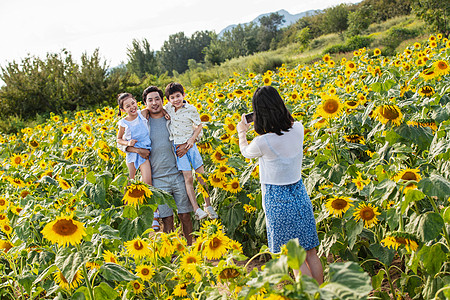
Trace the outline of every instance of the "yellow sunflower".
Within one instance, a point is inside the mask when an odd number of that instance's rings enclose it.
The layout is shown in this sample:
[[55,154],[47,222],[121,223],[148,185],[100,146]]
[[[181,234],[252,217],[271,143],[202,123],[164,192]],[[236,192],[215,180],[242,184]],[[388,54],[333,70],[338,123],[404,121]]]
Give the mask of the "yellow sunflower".
[[72,187],[71,186],[66,180],[65,180],[61,178],[59,179],[58,180],[59,186],[64,190],[66,190]]
[[337,196],[328,200],[325,204],[325,206],[330,213],[335,217],[341,217],[353,204],[350,203],[354,201],[352,200],[348,197]]
[[84,123],[81,127],[84,132],[89,135],[92,133],[92,129],[91,125]]
[[209,259],[218,259],[227,252],[229,240],[230,239],[221,232],[219,232],[209,237],[205,242],[204,249],[204,253],[208,260]]
[[377,49],[374,49],[374,56],[377,56],[381,54],[381,50],[379,48],[375,48]]
[[381,123],[386,124],[390,121],[394,124],[398,126],[400,125],[402,121],[403,115],[398,106],[394,105],[383,105],[376,108],[374,114],[375,116]]
[[233,240],[230,240],[229,244],[228,245],[229,249],[238,251],[240,253],[244,252],[243,251],[242,244],[237,241]]
[[243,207],[246,212],[250,214],[251,213],[254,211],[256,211],[256,207],[250,206],[252,205],[244,204]]
[[272,78],[269,76],[264,76],[262,79],[264,85],[268,86],[271,85],[272,81]]
[[[404,183],[411,181],[419,182],[422,178],[419,172],[420,172],[418,168],[414,169],[408,168],[405,169],[400,171],[394,176],[393,180],[397,182],[401,180],[401,182],[406,182]],[[405,194],[408,190],[417,188],[417,185],[412,182],[405,186],[403,193],[404,192]]]
[[228,159],[225,155],[221,147],[219,147],[212,153],[211,158],[212,159],[214,163],[218,164],[222,163],[226,163],[226,162]]
[[83,278],[83,277],[82,273],[78,270],[70,283],[68,281],[60,271],[57,272],[53,274],[55,280],[59,287],[66,290],[74,289],[74,288],[78,287],[81,282]]
[[123,198],[123,200],[124,204],[129,205],[136,207],[136,206],[144,203],[146,199],[151,197],[153,193],[151,191],[144,183],[135,183],[127,187],[127,190]]
[[362,172],[361,174],[358,170],[357,172],[357,176],[358,175],[356,179],[352,179],[352,182],[355,183],[356,187],[360,190],[362,190],[364,186],[365,186],[370,183],[370,179],[367,178],[365,179],[362,178]]
[[202,123],[206,123],[211,122],[211,116],[209,114],[205,113],[203,113],[200,117],[200,119]]
[[442,60],[438,60],[433,64],[435,73],[438,75],[447,75],[450,71],[450,67],[448,63],[446,61]]
[[7,213],[0,213],[0,225],[5,223],[9,223],[9,219],[6,214]]
[[39,147],[39,143],[35,140],[34,139],[32,140],[27,144],[32,148],[34,149],[38,147]]
[[144,289],[144,285],[139,281],[138,280],[134,280],[129,283],[133,292],[133,293],[138,294],[142,293]]
[[182,283],[176,285],[173,292],[173,295],[179,297],[183,297],[187,296],[187,293],[186,288],[187,288],[186,284]]
[[352,143],[357,143],[364,144],[364,137],[360,135],[356,134],[352,134],[348,135],[345,135],[344,138],[347,142]]
[[408,121],[407,124],[411,126],[423,127],[427,127],[431,129],[432,129],[433,133],[437,130],[437,126],[436,122],[432,119],[418,119],[420,120],[412,121]]
[[10,225],[9,223],[4,223],[0,225],[1,230],[8,235],[10,235],[12,233],[13,229]]
[[16,154],[11,157],[11,164],[14,168],[15,167],[22,165],[24,162],[24,160],[22,156]]
[[230,192],[235,194],[242,190],[242,188],[240,186],[239,180],[238,178],[234,178],[228,182],[227,185],[227,190]]
[[2,211],[8,208],[9,202],[6,198],[2,197],[0,197],[0,211]]
[[103,258],[106,263],[113,263],[117,264],[118,262],[117,258],[116,257],[111,251],[107,250],[106,249],[103,253]]
[[150,265],[138,265],[140,266],[136,266],[136,275],[143,280],[150,280],[153,276],[155,273],[155,272],[154,268]]
[[152,253],[147,242],[138,237],[134,239],[126,242],[125,241],[124,245],[127,250],[127,252],[137,258],[143,257]]
[[420,76],[426,80],[430,80],[438,76],[439,76],[437,72],[433,69],[435,68],[427,68],[429,69],[424,69],[420,74]]
[[415,251],[418,249],[418,245],[417,240],[412,234],[410,234],[403,232],[393,232],[386,234],[386,237],[380,242],[384,245],[382,246],[390,248],[397,250],[399,246],[403,246],[407,249],[408,253],[410,251]]
[[162,257],[167,257],[171,255],[175,252],[176,249],[174,243],[173,245],[172,241],[167,234],[163,234],[161,237],[161,245],[159,249],[158,254]]
[[0,250],[6,253],[14,246],[9,240],[4,240],[0,239]]
[[187,272],[189,272],[192,268],[196,268],[196,266],[202,263],[202,261],[201,257],[198,253],[197,251],[192,251],[192,252],[184,254],[180,259],[180,268]]
[[326,119],[333,118],[338,116],[342,113],[343,109],[343,105],[338,97],[334,95],[326,95],[322,98],[322,102],[318,107],[317,112],[321,117]]
[[433,87],[428,85],[421,87],[418,91],[419,95],[423,96],[427,96],[427,97],[431,96],[435,94],[435,91]]
[[358,207],[353,214],[355,218],[356,221],[359,221],[361,218],[364,222],[364,227],[369,228],[373,227],[378,222],[377,215],[381,214],[382,213],[378,212],[378,208],[369,203],[369,204],[364,203],[360,203]]
[[242,275],[242,269],[237,266],[233,265],[228,265],[219,269],[218,276],[219,280],[231,280],[236,278]]
[[75,245],[80,243],[82,239],[86,234],[84,224],[78,221],[74,220],[72,216],[62,216],[55,218],[57,219],[49,223],[43,228],[42,233],[44,237],[54,244],[55,242],[60,246],[65,246],[69,244]]

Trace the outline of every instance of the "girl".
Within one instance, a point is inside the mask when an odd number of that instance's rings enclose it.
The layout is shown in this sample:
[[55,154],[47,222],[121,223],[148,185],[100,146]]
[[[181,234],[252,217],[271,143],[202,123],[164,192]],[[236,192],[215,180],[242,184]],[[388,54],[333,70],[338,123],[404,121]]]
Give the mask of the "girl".
[[[130,93],[122,93],[118,95],[118,103],[120,111],[126,113],[127,116],[118,122],[119,128],[117,136],[117,142],[122,145],[127,146],[133,146],[146,149],[151,150],[151,142],[147,124],[147,120],[146,116],[148,112],[144,109],[145,117],[138,108],[137,102]],[[152,185],[151,171],[151,167],[149,159],[145,159],[136,153],[127,152],[126,157],[126,162],[129,172],[129,176],[131,179],[135,179],[136,170],[140,169],[142,177],[142,181],[147,184]],[[154,219],[152,227],[155,231],[159,231],[158,213],[154,212]]]
[[[302,124],[294,120],[276,89],[270,86],[259,87],[255,92],[252,100],[254,124],[255,131],[259,134],[249,145],[246,136],[250,125],[245,122],[244,114],[237,126],[239,145],[242,155],[247,158],[259,158],[260,177],[263,199],[263,206],[266,216],[267,233],[269,247],[272,253],[280,253],[280,247],[285,244],[291,239],[298,238],[300,244],[307,252],[306,262],[300,267],[301,273],[315,278],[319,284],[323,284],[323,269],[315,248],[319,243],[313,211],[311,202],[301,178],[301,169],[303,153],[303,141],[304,129]],[[294,273],[297,278],[300,271],[294,269]]]

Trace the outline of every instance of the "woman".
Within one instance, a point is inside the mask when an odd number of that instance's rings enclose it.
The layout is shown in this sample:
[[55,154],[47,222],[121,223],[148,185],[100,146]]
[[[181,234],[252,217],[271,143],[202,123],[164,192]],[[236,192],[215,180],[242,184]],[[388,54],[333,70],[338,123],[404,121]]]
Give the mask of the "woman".
[[[301,171],[303,152],[303,141],[304,129],[302,124],[294,120],[276,89],[270,86],[265,86],[257,88],[252,99],[254,125],[255,131],[259,134],[249,145],[246,136],[250,124],[246,124],[244,114],[237,126],[239,145],[242,155],[247,158],[259,158],[260,179],[263,197],[263,205],[266,215],[266,224],[269,247],[272,253],[280,253],[280,247],[285,244],[291,239],[298,238],[300,244],[307,252],[305,263],[301,267],[302,274],[308,275],[316,279],[319,284],[323,283],[323,269],[315,248],[319,243],[311,202],[301,178]],[[294,275],[298,277],[299,271],[294,269]]]

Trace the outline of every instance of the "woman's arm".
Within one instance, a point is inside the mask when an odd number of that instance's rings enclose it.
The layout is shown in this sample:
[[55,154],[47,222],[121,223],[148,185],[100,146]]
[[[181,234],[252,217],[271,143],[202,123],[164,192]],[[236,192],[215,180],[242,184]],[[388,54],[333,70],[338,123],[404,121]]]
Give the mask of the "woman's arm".
[[238,134],[239,140],[239,147],[241,152],[244,157],[249,158],[254,158],[262,156],[262,154],[259,148],[256,144],[257,143],[251,143],[249,146],[246,135],[249,128],[251,124],[247,124],[245,121],[245,117],[243,114],[241,120],[236,126]]

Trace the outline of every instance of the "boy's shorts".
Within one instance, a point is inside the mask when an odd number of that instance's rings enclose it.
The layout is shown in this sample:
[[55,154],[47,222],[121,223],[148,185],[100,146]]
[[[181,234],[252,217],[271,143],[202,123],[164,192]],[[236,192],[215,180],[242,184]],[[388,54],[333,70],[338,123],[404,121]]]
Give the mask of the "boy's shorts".
[[[185,155],[181,157],[177,157],[177,166],[179,171],[191,171],[192,169],[196,170],[203,165],[203,161],[199,151],[195,143],[194,146],[190,149],[188,151]],[[176,151],[176,146],[175,149]]]

